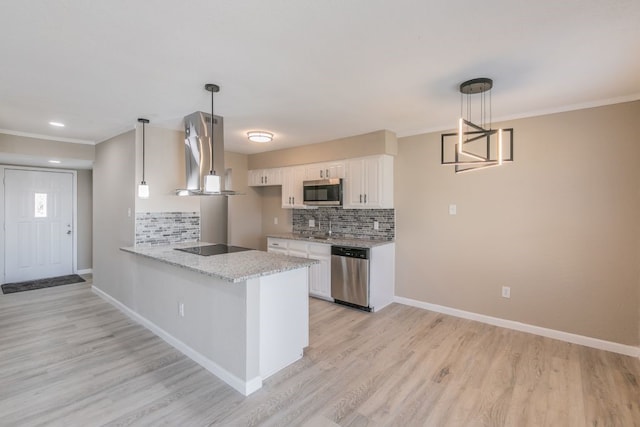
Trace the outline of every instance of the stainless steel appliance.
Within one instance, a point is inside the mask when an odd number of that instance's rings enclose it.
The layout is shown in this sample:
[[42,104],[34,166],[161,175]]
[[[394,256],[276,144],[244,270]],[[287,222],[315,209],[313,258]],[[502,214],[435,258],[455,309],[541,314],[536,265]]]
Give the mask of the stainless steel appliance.
[[303,182],[303,202],[305,205],[318,206],[342,206],[343,190],[342,179],[338,178],[332,178],[330,179],[312,180]]
[[335,302],[363,310],[367,311],[371,311],[369,304],[369,249],[338,246],[332,246],[331,255],[331,295]]

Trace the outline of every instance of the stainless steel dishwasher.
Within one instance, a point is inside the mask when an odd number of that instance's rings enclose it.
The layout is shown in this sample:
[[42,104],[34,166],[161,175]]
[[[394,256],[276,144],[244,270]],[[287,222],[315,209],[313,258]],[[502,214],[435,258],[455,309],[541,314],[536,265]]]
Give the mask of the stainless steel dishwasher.
[[338,246],[332,246],[331,255],[331,295],[335,302],[363,310],[367,311],[371,311],[369,304],[369,249]]

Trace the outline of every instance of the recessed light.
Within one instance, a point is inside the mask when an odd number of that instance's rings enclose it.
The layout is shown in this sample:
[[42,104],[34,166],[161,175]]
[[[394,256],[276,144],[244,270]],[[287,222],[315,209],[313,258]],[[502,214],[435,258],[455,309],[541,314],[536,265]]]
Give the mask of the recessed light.
[[273,133],[268,132],[264,131],[251,131],[247,133],[248,138],[250,141],[262,143],[271,142],[273,138]]
[[62,162],[58,160],[48,160],[49,163],[55,164],[59,164]]
[[51,121],[48,123],[52,126],[59,127],[64,127],[65,125],[63,123]]

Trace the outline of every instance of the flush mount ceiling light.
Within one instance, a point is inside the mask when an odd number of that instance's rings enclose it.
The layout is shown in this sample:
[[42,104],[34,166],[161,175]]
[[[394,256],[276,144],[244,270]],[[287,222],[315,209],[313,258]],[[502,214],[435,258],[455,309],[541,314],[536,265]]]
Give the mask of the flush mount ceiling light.
[[[491,104],[491,90],[494,82],[488,78],[477,78],[461,83],[459,89],[461,94],[460,115],[456,133],[446,133],[441,135],[441,165],[454,165],[456,173],[467,172],[501,165],[505,162],[513,162],[513,129],[492,129]],[[472,95],[480,95],[478,111],[472,111]],[[476,122],[472,122],[472,114],[476,114]],[[466,117],[462,116],[466,109]]]
[[206,84],[205,89],[211,93],[211,102],[210,139],[211,162],[209,174],[204,177],[204,193],[217,194],[221,193],[221,177],[217,175],[214,169],[214,123],[215,119],[214,112],[214,93],[220,92],[220,86],[213,84]]
[[62,162],[59,160],[48,160],[48,163],[55,164],[59,164]]
[[138,198],[149,198],[150,193],[149,188],[145,180],[145,124],[149,123],[149,119],[138,118],[138,122],[142,124],[142,180],[138,187]]
[[263,131],[251,131],[247,133],[248,139],[253,142],[264,143],[271,142],[273,138],[274,134],[269,132]]
[[53,121],[51,121],[48,123],[52,126],[57,127],[63,127],[66,126],[62,123]]

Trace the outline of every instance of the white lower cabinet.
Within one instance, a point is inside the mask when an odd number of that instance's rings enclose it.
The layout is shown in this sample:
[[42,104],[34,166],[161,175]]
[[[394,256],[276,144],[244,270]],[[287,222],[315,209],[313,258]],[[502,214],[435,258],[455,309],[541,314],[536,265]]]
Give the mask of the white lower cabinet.
[[309,292],[310,296],[332,301],[331,294],[331,245],[320,243],[311,243],[302,241],[272,238],[268,238],[268,252],[318,260],[320,264],[315,264],[309,268]]

